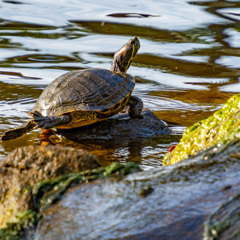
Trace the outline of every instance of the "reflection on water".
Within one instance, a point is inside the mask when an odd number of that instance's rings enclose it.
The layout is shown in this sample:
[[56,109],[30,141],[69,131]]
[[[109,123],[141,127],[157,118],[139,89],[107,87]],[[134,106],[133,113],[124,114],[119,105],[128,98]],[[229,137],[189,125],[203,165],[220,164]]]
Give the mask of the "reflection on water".
[[[182,0],[166,1],[109,1],[99,2],[95,0],[90,0],[86,2],[78,0],[64,0],[60,2],[41,0],[24,0],[10,1],[4,0],[1,5],[0,15],[0,135],[7,129],[16,127],[29,119],[25,113],[31,109],[44,88],[54,79],[67,71],[95,67],[108,69],[115,51],[132,36],[137,35],[141,42],[141,47],[135,61],[127,72],[136,78],[137,84],[134,90],[134,95],[141,97],[144,102],[144,106],[154,111],[158,117],[173,125],[173,131],[178,135],[186,127],[197,121],[207,117],[215,111],[232,95],[240,90],[239,78],[240,74],[240,44],[240,27],[239,23],[240,7],[239,1],[194,1],[190,2]],[[115,160],[124,161],[133,160],[140,163],[146,167],[152,167],[160,165],[162,156],[173,143],[177,142],[169,136],[156,139],[144,140],[140,142],[123,143],[119,145],[81,145],[81,147],[93,152],[101,159],[106,162]],[[7,153],[20,146],[39,143],[39,131],[35,131],[22,138],[5,144],[0,149],[0,157],[4,157]]]

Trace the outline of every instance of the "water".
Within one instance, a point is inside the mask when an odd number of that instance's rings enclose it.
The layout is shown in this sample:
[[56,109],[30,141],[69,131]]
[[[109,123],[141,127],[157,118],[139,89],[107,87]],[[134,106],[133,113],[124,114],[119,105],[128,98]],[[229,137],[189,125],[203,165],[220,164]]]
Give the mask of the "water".
[[[170,123],[174,134],[180,134],[184,128],[210,115],[219,108],[232,95],[240,90],[239,78],[240,48],[240,25],[239,21],[240,5],[239,1],[199,1],[193,2],[181,0],[167,1],[104,1],[104,3],[94,0],[85,1],[75,0],[61,0],[57,1],[45,0],[2,0],[0,6],[0,134],[29,120],[26,112],[31,109],[44,88],[54,79],[67,71],[94,67],[109,69],[113,55],[131,36],[139,36],[141,47],[135,61],[127,72],[138,80],[133,94],[142,99],[145,107],[149,108],[160,118]],[[109,161],[118,160],[122,162],[132,160],[139,162],[146,168],[159,166],[163,155],[171,145],[177,142],[168,136],[162,138],[146,140],[134,143],[125,143],[115,146],[93,145],[80,145],[84,148],[93,152],[103,161]],[[39,144],[39,131],[34,131],[22,138],[9,142],[3,143],[0,147],[0,158],[4,158],[8,153],[17,147],[32,144]],[[132,151],[132,146],[138,146],[136,151]]]

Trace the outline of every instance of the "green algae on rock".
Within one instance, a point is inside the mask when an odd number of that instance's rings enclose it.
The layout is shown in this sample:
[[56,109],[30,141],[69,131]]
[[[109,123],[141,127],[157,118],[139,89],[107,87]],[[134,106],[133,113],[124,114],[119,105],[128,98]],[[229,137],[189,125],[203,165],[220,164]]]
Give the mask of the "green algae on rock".
[[27,230],[34,228],[40,217],[40,215],[33,211],[29,209],[20,212],[9,221],[4,229],[0,229],[0,239],[3,240],[19,240],[28,239],[27,235],[30,235]]
[[71,186],[92,181],[103,178],[110,177],[122,177],[131,173],[137,172],[141,170],[138,165],[132,162],[128,162],[124,164],[122,164],[115,162],[106,167],[102,167],[77,173],[71,173],[52,179],[39,182],[35,184],[32,188],[33,201],[36,208],[40,211],[51,204],[59,200],[63,193]]
[[216,144],[221,145],[240,137],[240,94],[236,94],[229,99],[226,104],[223,105],[222,108],[217,111],[210,117],[197,123],[190,127],[185,130],[179,144],[175,148],[175,149],[166,155],[163,160],[163,165],[174,164],[190,156],[193,156],[202,151]]

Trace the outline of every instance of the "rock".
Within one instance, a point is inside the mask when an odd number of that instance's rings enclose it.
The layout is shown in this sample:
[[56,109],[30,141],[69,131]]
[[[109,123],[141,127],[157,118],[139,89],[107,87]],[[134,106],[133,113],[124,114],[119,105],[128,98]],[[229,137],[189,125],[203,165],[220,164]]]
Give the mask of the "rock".
[[0,227],[6,227],[6,222],[9,220],[21,211],[34,208],[30,188],[38,182],[58,177],[64,174],[77,172],[95,168],[100,166],[95,156],[85,151],[66,147],[46,146],[30,146],[17,149],[8,155],[6,159],[0,162],[0,184],[1,188],[0,195]]
[[213,115],[208,118],[197,123],[185,130],[183,134],[179,144],[175,148],[175,149],[166,155],[163,161],[164,165],[172,164],[176,163],[190,156],[193,156],[202,151],[214,145],[219,146],[227,143],[235,139],[239,139],[240,133],[240,113],[239,109],[240,103],[240,94],[236,94],[229,99],[226,104],[224,104],[220,110],[216,111]]
[[41,217],[41,212],[46,208],[55,202],[60,200],[63,193],[69,188],[79,184],[84,183],[103,178],[116,177],[121,178],[128,174],[136,172],[141,170],[137,164],[129,162],[125,164],[121,164],[117,162],[113,163],[105,168],[100,166],[95,156],[85,151],[66,147],[48,146],[30,146],[17,149],[6,157],[0,164],[0,184],[1,188],[0,197],[0,240],[11,240],[34,239],[34,231],[37,223]]
[[[21,171],[26,171],[34,160],[29,160],[30,164],[10,161],[10,167],[6,163],[0,171],[4,179],[3,186],[14,183],[17,187],[10,188],[19,195],[10,194],[15,197],[8,199],[14,204],[22,205],[14,199],[27,202],[30,210],[23,210],[17,217],[17,226],[13,222],[14,229],[23,226],[18,224],[18,220],[23,216],[25,222],[34,222],[39,220],[36,232],[28,240],[32,239],[37,240],[45,239],[52,240],[102,239],[106,240],[121,239],[140,239],[144,240],[155,239],[202,240],[203,236],[207,239],[214,239],[214,234],[220,239],[238,236],[239,232],[239,225],[240,153],[238,104],[238,99],[240,95],[236,95],[225,105],[210,118],[195,125],[186,131],[181,143],[186,143],[185,147],[190,155],[195,155],[184,160],[177,159],[178,163],[160,168],[139,172],[139,168],[129,163],[123,166],[117,163],[105,168],[100,168],[74,174],[69,174],[36,183],[31,189],[19,186],[18,179],[22,180],[23,176],[19,177]],[[31,209],[36,209],[40,204],[36,204],[36,200],[30,201],[33,194],[39,197],[41,203],[55,203],[45,208],[41,208],[42,217],[40,220]],[[184,150],[177,146],[166,158],[176,156],[175,149],[182,150],[180,157],[186,157]],[[56,197],[59,187],[61,194],[61,201],[53,202]],[[114,175],[123,177],[109,180],[105,178]],[[78,185],[66,190],[75,180]],[[193,138],[197,143],[188,149]],[[114,125],[110,132],[112,136],[119,136],[113,134]],[[127,123],[132,119],[121,119]],[[0,237],[6,233],[0,230]],[[94,131],[91,136],[98,136],[99,132],[95,135]],[[204,230],[204,223],[208,218],[207,222]],[[220,211],[214,212],[218,207]],[[76,139],[81,139],[80,134]],[[46,172],[51,176],[51,171]],[[201,142],[201,136],[205,137]],[[61,190],[62,185],[65,191]],[[189,151],[193,148],[193,152]]]
[[131,140],[142,138],[153,137],[161,135],[170,133],[170,130],[167,126],[165,122],[159,119],[148,109],[143,109],[142,114],[143,118],[130,118],[128,113],[120,113],[106,120],[94,124],[79,128],[64,130],[58,130],[57,134],[63,136],[72,141],[79,142],[82,140],[112,140],[116,141]]
[[219,208],[210,216],[205,224],[204,229],[204,240],[210,240],[214,239],[223,240],[239,240],[240,238],[240,194],[235,195],[233,198],[226,202]]
[[[224,145],[211,148],[195,156],[182,161],[176,164],[131,174],[119,181],[99,180],[91,183],[79,185],[70,189],[63,195],[61,200],[43,211],[43,216],[38,225],[34,240],[44,239],[53,240],[75,240],[79,239],[84,240],[102,239],[106,240],[121,239],[128,240],[132,239],[151,240],[159,239],[176,240],[203,240],[204,223],[213,212],[232,197],[239,193],[240,185],[240,142],[236,140]],[[236,219],[239,219],[239,210],[234,212],[232,207],[229,213]],[[216,220],[227,219],[228,213],[226,209]],[[231,230],[239,230],[239,221],[234,221]],[[239,202],[235,201],[235,210],[239,209]]]

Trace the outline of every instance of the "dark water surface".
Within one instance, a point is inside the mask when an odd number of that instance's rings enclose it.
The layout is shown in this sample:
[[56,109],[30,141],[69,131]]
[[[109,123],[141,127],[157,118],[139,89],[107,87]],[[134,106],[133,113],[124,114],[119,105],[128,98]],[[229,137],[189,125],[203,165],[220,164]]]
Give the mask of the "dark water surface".
[[[31,109],[44,88],[54,79],[67,71],[94,67],[109,69],[114,52],[132,36],[138,36],[141,42],[141,47],[135,61],[127,72],[136,78],[137,83],[133,93],[144,101],[144,106],[154,111],[157,116],[171,124],[174,133],[179,134],[186,127],[197,121],[207,117],[219,108],[233,94],[240,91],[239,77],[240,73],[240,1],[188,1],[184,0],[138,1],[97,1],[63,0],[59,1],[49,0],[1,0],[0,5],[0,134],[29,120],[26,112]],[[165,136],[160,138],[114,145],[94,144],[81,144],[81,147],[94,152],[101,160],[110,162],[115,160],[124,161],[132,160],[140,163],[146,167],[160,166],[162,157],[172,143],[172,137]],[[39,143],[39,137],[40,131],[35,131],[19,139],[7,142],[0,146],[0,159],[5,156],[16,147]]]

